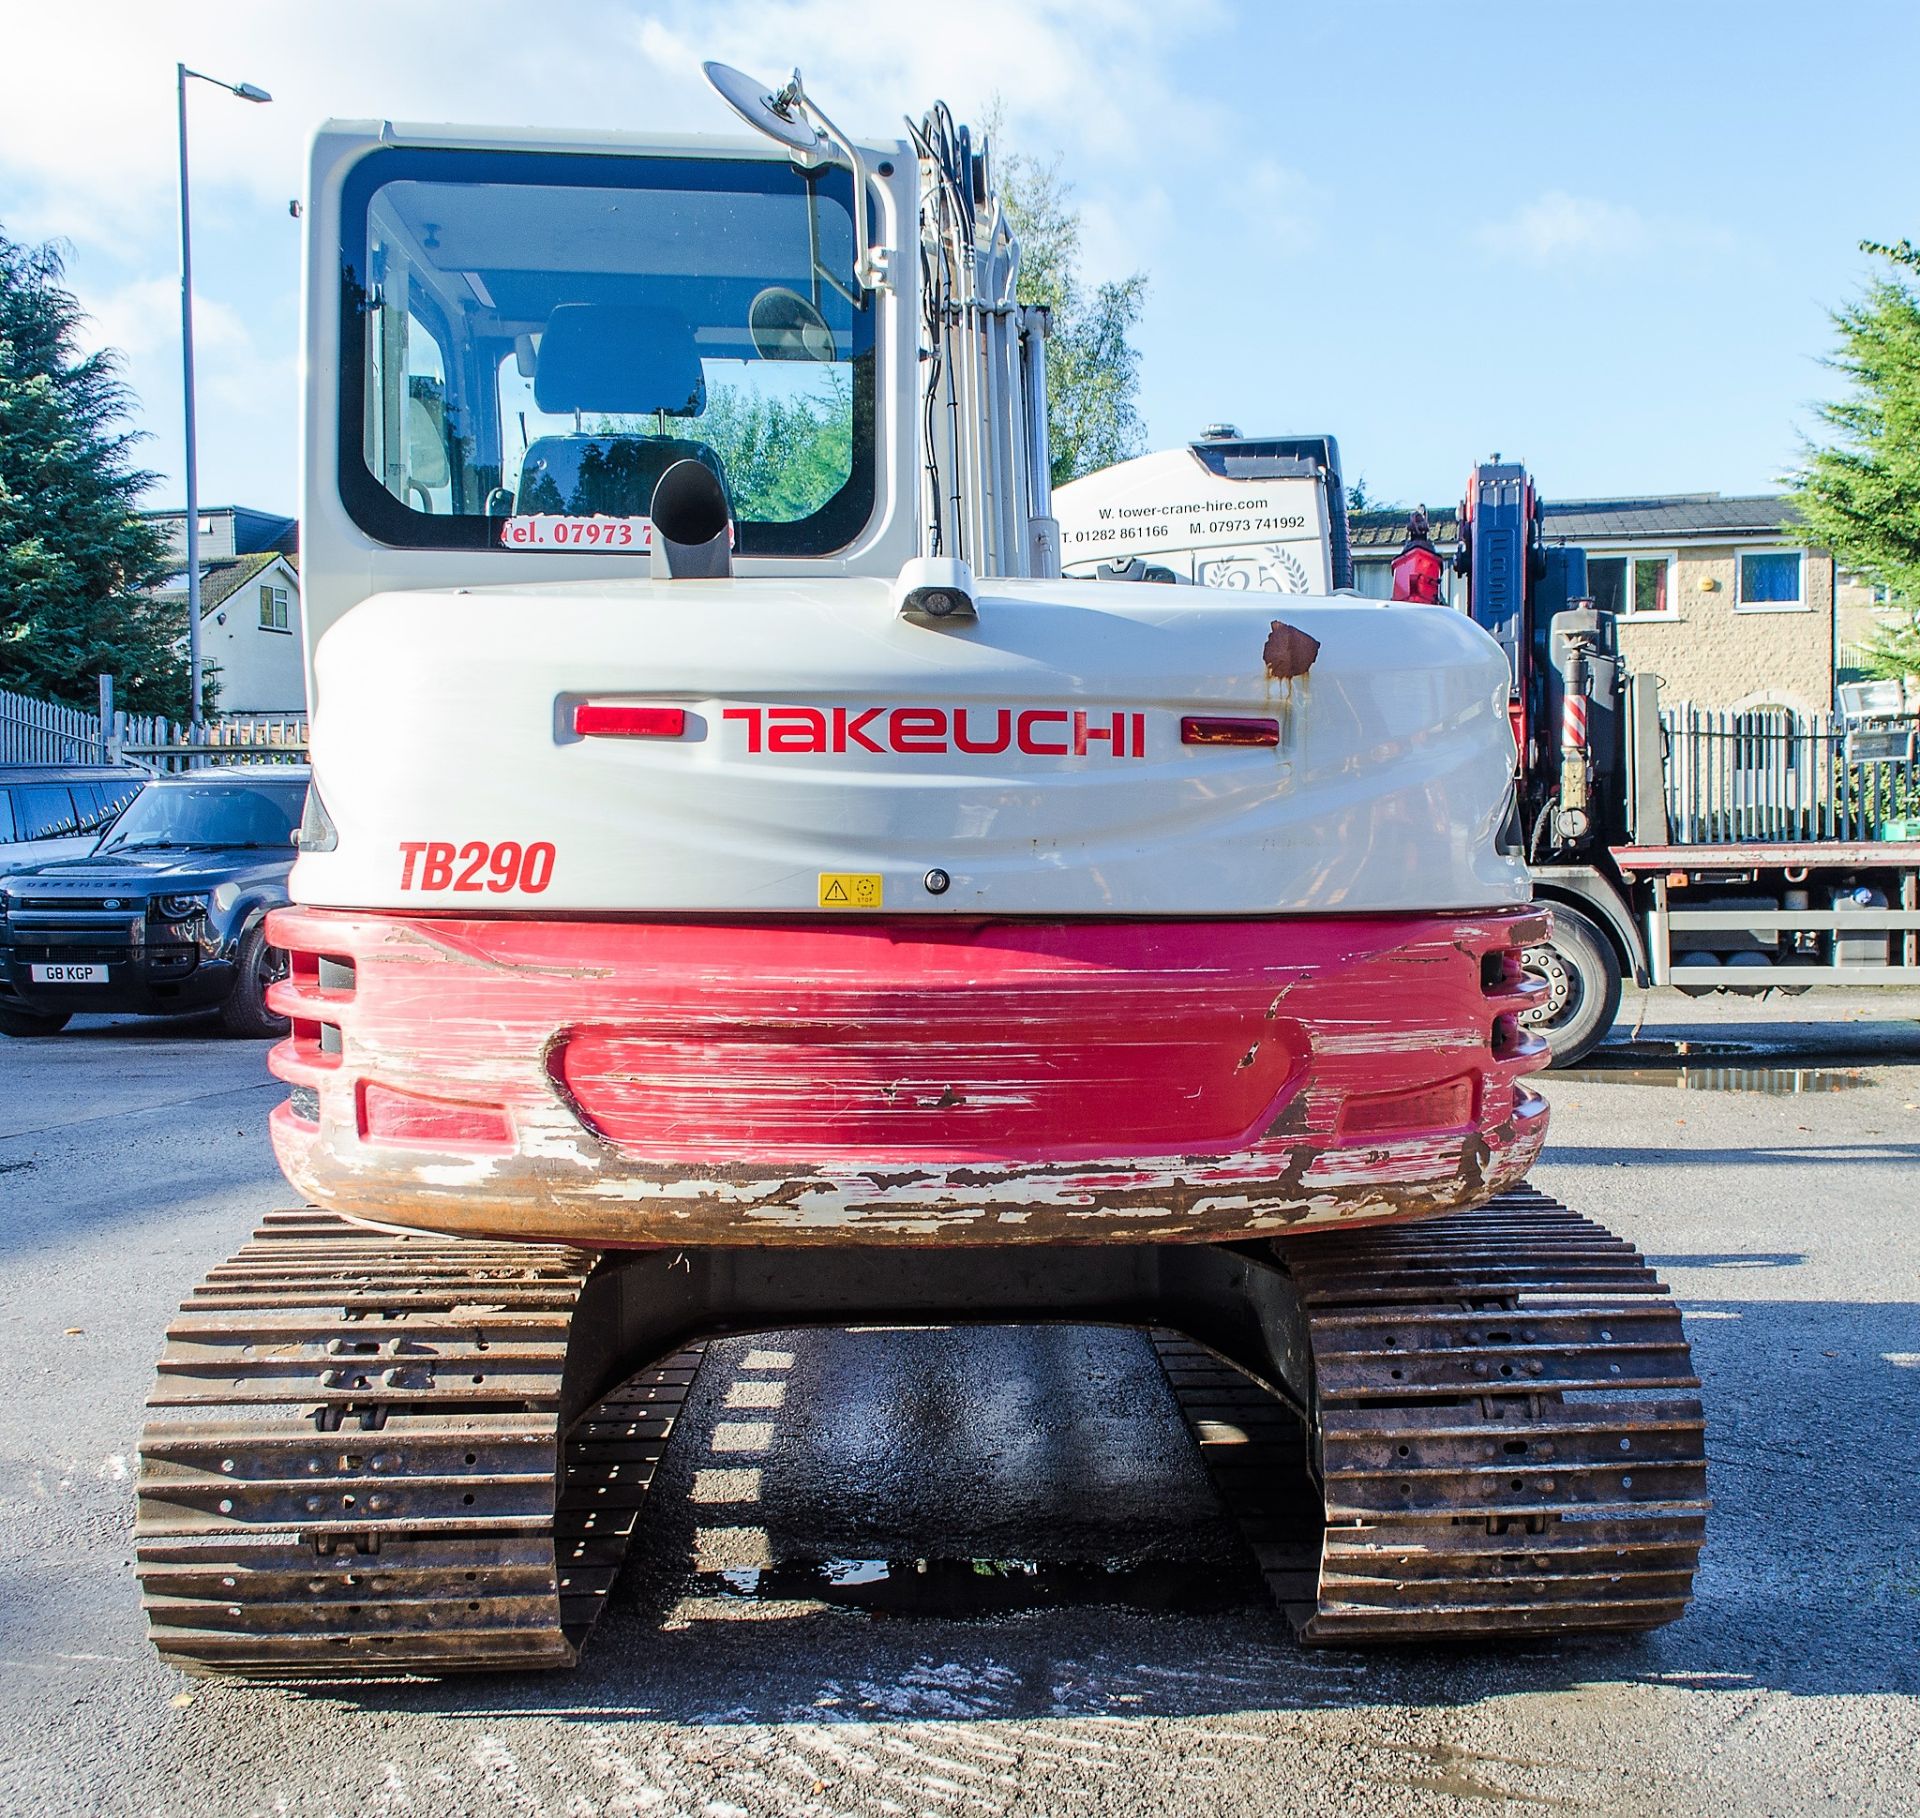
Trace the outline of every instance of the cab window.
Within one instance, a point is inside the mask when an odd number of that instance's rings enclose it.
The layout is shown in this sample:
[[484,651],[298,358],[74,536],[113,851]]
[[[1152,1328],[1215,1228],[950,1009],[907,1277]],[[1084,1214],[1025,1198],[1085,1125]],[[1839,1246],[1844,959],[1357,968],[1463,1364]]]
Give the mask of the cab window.
[[874,500],[873,298],[853,280],[852,179],[839,167],[803,173],[784,160],[589,156],[398,148],[375,150],[352,168],[343,192],[340,490],[350,513],[367,534],[396,547],[645,549],[639,533],[661,473],[681,459],[708,465],[726,488],[740,554],[822,554],[849,544],[866,525]]

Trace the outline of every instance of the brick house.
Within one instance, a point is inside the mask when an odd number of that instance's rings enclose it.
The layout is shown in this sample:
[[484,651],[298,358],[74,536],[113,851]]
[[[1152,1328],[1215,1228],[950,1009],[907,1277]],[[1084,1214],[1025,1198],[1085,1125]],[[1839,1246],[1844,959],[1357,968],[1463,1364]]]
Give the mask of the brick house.
[[[1805,713],[1831,712],[1842,644],[1858,642],[1871,631],[1872,592],[1848,581],[1837,587],[1834,561],[1827,552],[1802,548],[1781,535],[1788,502],[1776,495],[1689,494],[1639,498],[1546,501],[1546,539],[1587,550],[1589,585],[1598,606],[1616,614],[1622,655],[1629,670],[1658,673],[1664,698],[1714,708],[1782,707]],[[1370,511],[1352,514],[1357,578],[1362,591],[1383,598],[1390,591],[1389,563],[1404,539],[1405,513]],[[1456,514],[1449,509],[1432,521],[1435,545],[1449,557],[1457,541]]]

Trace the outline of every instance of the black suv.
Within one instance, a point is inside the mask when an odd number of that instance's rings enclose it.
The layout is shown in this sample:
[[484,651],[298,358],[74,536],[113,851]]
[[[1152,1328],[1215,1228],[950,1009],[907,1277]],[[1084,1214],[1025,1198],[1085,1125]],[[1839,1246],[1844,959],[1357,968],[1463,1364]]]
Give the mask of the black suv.
[[266,986],[285,971],[285,956],[265,942],[264,914],[288,901],[287,878],[295,856],[290,838],[301,817],[309,772],[303,766],[204,769],[148,782],[91,854],[46,862],[0,875],[0,1033],[16,1036],[51,1035],[78,1013],[170,1014],[217,1006],[231,1033],[260,1036],[282,1033],[287,1025],[265,1007]]

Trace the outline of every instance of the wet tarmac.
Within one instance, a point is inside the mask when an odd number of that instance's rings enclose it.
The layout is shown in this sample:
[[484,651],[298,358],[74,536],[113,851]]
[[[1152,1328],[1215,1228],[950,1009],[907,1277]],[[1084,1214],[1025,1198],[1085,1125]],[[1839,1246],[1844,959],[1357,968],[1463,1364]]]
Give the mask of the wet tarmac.
[[871,1618],[913,1616],[969,1621],[1062,1606],[1219,1611],[1265,1596],[1259,1574],[1191,1448],[1153,1349],[1137,1332],[1091,1327],[981,1327],[789,1331],[713,1343],[681,1421],[689,1441],[670,1450],[653,1493],[654,1518],[623,1584],[669,1623],[724,1618],[745,1602],[790,1615],[835,1611]]
[[255,1044],[210,1040],[179,1026],[85,1024],[57,1044],[0,1044],[0,1732],[0,1812],[290,1818],[1042,1818],[1260,1818],[1293,1810],[1404,1818],[1545,1808],[1626,1818],[1832,1812],[1906,1818],[1920,1808],[1920,1528],[1901,1489],[1920,1447],[1920,996],[1798,999],[1785,1020],[1662,998],[1649,1031],[1670,1047],[1619,1056],[1625,1067],[1857,1071],[1873,1088],[1793,1098],[1726,1090],[1695,1099],[1546,1075],[1556,1121],[1538,1185],[1636,1241],[1675,1289],[1705,1386],[1713,1513],[1694,1606],[1657,1635],[1480,1648],[1313,1651],[1291,1638],[1210,1486],[1148,1344],[1139,1334],[1087,1327],[785,1331],[718,1342],[671,1444],[640,1540],[576,1671],[306,1689],[188,1679],[146,1648],[129,1566],[133,1448],[160,1330],[183,1291],[285,1196],[261,1127],[279,1093]]

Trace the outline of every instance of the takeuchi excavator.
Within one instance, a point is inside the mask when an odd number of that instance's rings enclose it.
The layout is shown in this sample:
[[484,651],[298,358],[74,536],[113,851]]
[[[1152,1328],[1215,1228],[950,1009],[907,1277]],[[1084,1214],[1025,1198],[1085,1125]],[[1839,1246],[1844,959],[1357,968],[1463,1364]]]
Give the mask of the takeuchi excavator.
[[850,139],[803,90],[708,67],[750,137],[662,137],[330,123],[315,139],[307,211],[304,547],[314,775],[278,945],[290,955],[272,1142],[305,1207],[274,1215],[190,1296],[168,1334],[141,1446],[137,1557],[153,1641],[170,1660],[209,1672],[318,1677],[571,1664],[609,1594],[707,1336],[812,1323],[1072,1320],[1142,1328],[1267,1575],[1308,1641],[1347,1643],[1651,1628],[1685,1608],[1704,1523],[1701,1405],[1678,1314],[1632,1247],[1522,1184],[1547,1130],[1522,955],[1543,934],[1521,854],[1503,844],[1515,768],[1500,647],[1459,613],[1234,589],[1061,580],[1046,434],[1046,315],[1018,301],[1019,256],[984,146],[938,106],[896,143]]

